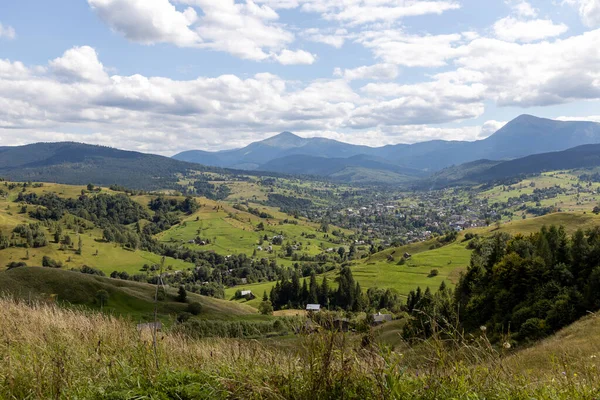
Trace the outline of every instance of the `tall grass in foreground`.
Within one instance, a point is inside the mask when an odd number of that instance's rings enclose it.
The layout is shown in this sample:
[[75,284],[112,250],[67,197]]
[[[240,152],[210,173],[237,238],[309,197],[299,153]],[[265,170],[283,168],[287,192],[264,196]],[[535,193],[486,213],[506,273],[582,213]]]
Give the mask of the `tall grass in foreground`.
[[435,340],[414,348],[405,348],[402,353],[383,350],[371,345],[368,336],[360,342],[340,333],[313,334],[304,338],[296,351],[278,350],[254,341],[219,340],[194,340],[171,333],[160,334],[157,350],[158,368],[153,350],[151,334],[137,331],[131,322],[100,314],[81,311],[60,309],[55,306],[37,303],[32,305],[7,298],[0,298],[0,399],[308,399],[533,399],[593,399],[599,397],[598,384],[600,377],[595,368],[588,364],[570,365],[564,375],[549,368],[533,377],[520,370],[519,363],[502,358],[483,337],[466,343]]

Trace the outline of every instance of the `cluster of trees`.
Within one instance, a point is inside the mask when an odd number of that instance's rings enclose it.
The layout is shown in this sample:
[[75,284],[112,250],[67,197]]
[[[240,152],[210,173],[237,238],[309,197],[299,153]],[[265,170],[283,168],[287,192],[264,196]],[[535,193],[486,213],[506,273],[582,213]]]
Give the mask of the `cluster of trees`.
[[204,197],[214,200],[223,200],[227,198],[231,193],[231,189],[226,185],[220,185],[216,186],[208,181],[209,177],[205,179],[198,179],[192,184],[192,189],[186,188],[186,193],[193,194]]
[[475,238],[471,246],[474,250],[469,268],[461,278],[454,292],[444,287],[433,296],[429,291],[410,293],[407,306],[416,318],[411,327],[423,334],[427,334],[428,320],[439,324],[456,323],[460,315],[460,325],[470,332],[486,325],[489,334],[500,336],[509,332],[517,339],[535,339],[551,333],[573,322],[587,313],[600,310],[600,226],[586,232],[579,230],[569,237],[563,227],[551,226],[529,236],[498,233],[487,239]]
[[[38,248],[46,246],[48,242],[40,224],[22,224],[16,226],[13,230],[13,240],[12,244],[15,246],[20,245],[27,247]],[[0,234],[0,248],[5,248],[10,247],[10,242],[7,237]],[[16,239],[20,237],[20,240]]]
[[34,193],[20,193],[16,201],[34,205],[44,206],[30,212],[31,216],[39,220],[60,220],[66,212],[92,222],[101,227],[108,225],[127,225],[135,223],[143,219],[150,219],[150,215],[141,205],[134,201],[129,197],[123,194],[112,195],[104,194],[93,196],[87,196],[83,195],[73,199],[65,199],[61,198],[54,193],[50,193],[39,196]]
[[294,215],[298,215],[300,210],[307,210],[313,208],[313,202],[310,200],[297,197],[287,196],[280,194],[270,193],[267,200],[266,204],[270,206],[279,207],[281,211],[290,214]]
[[281,278],[271,290],[269,298],[263,297],[263,301],[269,300],[276,311],[285,308],[305,308],[306,304],[320,304],[324,307],[329,307],[333,293],[329,287],[329,283],[325,275],[320,286],[314,273],[310,276],[310,282],[308,285],[306,279],[300,284],[300,274],[296,271],[291,271],[291,273],[283,270]]
[[151,200],[149,204],[150,209],[155,212],[167,213],[180,211],[188,215],[192,214],[197,211],[200,207],[196,201],[191,197],[186,197],[183,201],[175,198],[167,198],[163,196],[159,196]]
[[249,207],[247,207],[247,212],[264,219],[270,219],[275,218],[270,214],[268,214],[268,213],[257,208]]
[[272,289],[269,296],[265,293],[263,303],[268,301],[275,310],[286,308],[303,308],[308,304],[320,304],[322,308],[335,309],[355,312],[386,309],[392,312],[400,311],[402,304],[399,294],[393,290],[388,289],[370,288],[366,293],[362,291],[359,283],[354,280],[350,266],[343,266],[336,280],[338,287],[332,290],[325,275],[319,285],[315,273],[311,274],[307,284],[306,278],[301,282],[299,273],[295,271],[288,275],[286,270],[281,278]]

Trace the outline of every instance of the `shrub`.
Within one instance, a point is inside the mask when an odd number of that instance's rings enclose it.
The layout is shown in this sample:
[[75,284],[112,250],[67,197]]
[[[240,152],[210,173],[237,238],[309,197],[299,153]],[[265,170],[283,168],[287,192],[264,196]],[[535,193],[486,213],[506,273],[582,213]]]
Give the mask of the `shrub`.
[[428,277],[435,277],[439,275],[439,271],[436,269],[432,269],[429,274]]
[[263,315],[272,315],[273,313],[273,307],[271,302],[269,301],[262,301],[259,306],[259,312]]
[[202,311],[202,306],[201,304],[197,302],[192,302],[194,303],[190,303],[187,307],[187,312],[195,316],[199,315]]
[[6,265],[8,270],[21,267],[25,267],[28,265],[24,262],[19,262],[13,261]]
[[188,312],[182,312],[177,315],[177,322],[180,323],[184,323],[188,321],[191,318],[192,314]]
[[42,266],[44,267],[53,268],[60,268],[63,266],[61,262],[56,261],[51,258],[47,256],[43,256],[42,262]]
[[537,318],[530,318],[522,325],[519,331],[519,336],[526,338],[533,339],[540,338],[546,335],[547,328],[546,323],[544,320]]

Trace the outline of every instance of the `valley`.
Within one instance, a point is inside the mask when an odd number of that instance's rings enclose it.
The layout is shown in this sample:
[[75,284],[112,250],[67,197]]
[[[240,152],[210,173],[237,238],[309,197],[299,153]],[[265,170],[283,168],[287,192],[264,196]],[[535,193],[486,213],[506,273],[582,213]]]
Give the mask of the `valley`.
[[[303,349],[319,354],[319,347],[331,339],[340,352],[356,358],[356,379],[369,386],[359,368],[377,368],[362,357],[365,348],[375,357],[405,357],[402,362],[411,374],[419,370],[423,357],[431,357],[429,346],[443,346],[454,361],[466,356],[451,349],[471,341],[456,334],[461,328],[480,343],[458,374],[470,374],[487,367],[486,356],[523,378],[544,381],[553,372],[539,365],[534,377],[520,366],[520,357],[531,357],[530,364],[549,356],[543,339],[596,322],[585,313],[600,308],[596,294],[600,276],[594,265],[599,244],[600,208],[600,161],[595,145],[506,161],[481,161],[428,172],[348,153],[350,159],[309,160],[314,169],[302,169],[307,156],[294,155],[270,165],[291,166],[286,174],[213,167],[85,145],[43,144],[47,152],[25,157],[22,148],[16,154],[32,161],[19,171],[3,166],[7,177],[0,182],[0,302],[20,312],[51,312],[65,319],[78,318],[102,329],[116,329],[128,338],[130,326],[152,327],[159,323],[161,339],[176,343],[178,337],[222,352],[234,345],[249,351],[254,340],[262,356],[295,357],[296,362],[307,362]],[[487,393],[483,386],[462,386],[445,380],[442,389],[455,393]],[[415,387],[428,381],[394,375],[394,384]],[[110,163],[109,175],[79,174],[82,167],[100,170]],[[305,143],[287,134],[275,140],[278,145],[289,140]],[[169,365],[163,357],[158,349],[151,359]],[[70,160],[71,145],[83,151]],[[581,346],[592,348],[587,338],[578,340]],[[591,373],[583,362],[578,374]],[[534,386],[528,394],[538,393],[542,386]],[[321,309],[316,313],[305,310],[316,305]],[[522,285],[534,288],[529,296]],[[487,327],[478,337],[478,327]],[[568,158],[572,152],[583,157]],[[552,390],[569,390],[555,385]]]

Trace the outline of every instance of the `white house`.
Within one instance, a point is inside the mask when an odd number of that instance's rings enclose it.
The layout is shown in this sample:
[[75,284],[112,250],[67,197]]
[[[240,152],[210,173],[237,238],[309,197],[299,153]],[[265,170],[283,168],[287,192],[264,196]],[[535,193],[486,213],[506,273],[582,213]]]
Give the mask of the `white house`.
[[312,312],[316,312],[320,311],[320,304],[307,304],[306,309],[306,311]]

